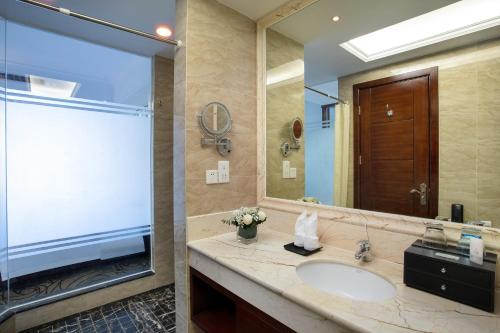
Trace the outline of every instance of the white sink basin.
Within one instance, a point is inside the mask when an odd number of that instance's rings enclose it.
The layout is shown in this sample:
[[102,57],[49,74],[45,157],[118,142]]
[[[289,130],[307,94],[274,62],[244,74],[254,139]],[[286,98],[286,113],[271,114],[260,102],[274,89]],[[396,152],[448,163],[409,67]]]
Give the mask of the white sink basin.
[[308,284],[325,292],[361,301],[375,302],[393,298],[396,292],[395,287],[385,279],[371,272],[355,267],[337,263],[327,262],[307,262],[298,266],[296,270],[301,280]]

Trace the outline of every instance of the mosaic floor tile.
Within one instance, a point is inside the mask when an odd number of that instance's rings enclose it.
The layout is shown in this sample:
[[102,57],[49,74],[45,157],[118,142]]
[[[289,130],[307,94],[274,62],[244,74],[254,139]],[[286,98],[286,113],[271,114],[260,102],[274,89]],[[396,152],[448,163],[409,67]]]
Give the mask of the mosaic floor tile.
[[24,333],[135,333],[141,332],[148,333],[162,332],[175,333],[175,301],[174,284],[157,289],[109,304],[46,324],[23,332]]

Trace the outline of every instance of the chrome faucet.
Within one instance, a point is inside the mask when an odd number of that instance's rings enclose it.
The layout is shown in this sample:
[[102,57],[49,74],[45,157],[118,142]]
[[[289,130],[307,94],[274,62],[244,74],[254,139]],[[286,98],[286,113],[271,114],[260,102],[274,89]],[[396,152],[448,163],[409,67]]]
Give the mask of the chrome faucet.
[[358,249],[355,254],[355,258],[356,260],[360,260],[364,262],[368,262],[372,260],[372,256],[370,252],[371,245],[370,244],[369,240],[362,240],[357,243],[358,247]]

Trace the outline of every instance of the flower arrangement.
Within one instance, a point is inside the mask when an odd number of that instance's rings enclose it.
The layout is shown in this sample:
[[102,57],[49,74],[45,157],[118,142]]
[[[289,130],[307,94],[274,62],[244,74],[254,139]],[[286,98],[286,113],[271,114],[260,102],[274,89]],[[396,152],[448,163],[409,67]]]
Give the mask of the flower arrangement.
[[258,225],[261,224],[267,220],[267,217],[265,213],[257,207],[254,208],[242,207],[240,209],[233,211],[233,214],[231,218],[221,220],[223,223],[236,226],[243,229],[254,228]]

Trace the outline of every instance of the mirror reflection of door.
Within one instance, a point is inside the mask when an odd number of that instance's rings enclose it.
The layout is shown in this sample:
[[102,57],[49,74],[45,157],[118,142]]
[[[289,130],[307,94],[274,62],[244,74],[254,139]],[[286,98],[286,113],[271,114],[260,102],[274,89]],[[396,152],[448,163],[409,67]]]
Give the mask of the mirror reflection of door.
[[354,140],[355,158],[354,179],[355,183],[354,204],[355,208],[391,213],[433,218],[437,215],[438,150],[437,125],[438,102],[437,97],[437,67],[419,71],[358,84],[353,87],[354,99],[356,112],[354,116]]

